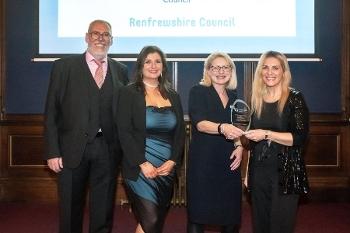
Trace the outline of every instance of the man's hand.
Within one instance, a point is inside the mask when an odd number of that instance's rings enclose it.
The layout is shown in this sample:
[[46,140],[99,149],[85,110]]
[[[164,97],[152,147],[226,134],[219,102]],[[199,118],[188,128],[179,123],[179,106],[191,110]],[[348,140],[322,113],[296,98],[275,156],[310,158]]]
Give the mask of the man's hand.
[[57,173],[61,171],[63,167],[62,158],[63,157],[57,157],[53,158],[49,159],[48,158],[47,163],[50,169]]

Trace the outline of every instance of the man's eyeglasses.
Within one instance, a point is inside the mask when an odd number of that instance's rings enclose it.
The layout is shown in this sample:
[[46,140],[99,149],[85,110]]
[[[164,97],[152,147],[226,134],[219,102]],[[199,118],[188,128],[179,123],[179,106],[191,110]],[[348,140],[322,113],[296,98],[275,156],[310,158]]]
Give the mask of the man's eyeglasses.
[[226,73],[231,71],[232,67],[230,66],[212,66],[211,65],[210,70],[215,73],[219,73],[221,69],[222,70]]
[[105,40],[110,40],[112,37],[110,33],[108,32],[106,32],[100,33],[96,31],[93,31],[89,33],[89,34],[93,40],[96,40],[100,38],[101,37]]

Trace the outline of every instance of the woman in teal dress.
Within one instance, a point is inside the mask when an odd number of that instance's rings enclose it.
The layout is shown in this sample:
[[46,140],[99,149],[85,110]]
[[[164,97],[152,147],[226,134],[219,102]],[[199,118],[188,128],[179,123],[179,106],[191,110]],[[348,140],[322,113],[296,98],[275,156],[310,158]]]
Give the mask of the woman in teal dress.
[[146,46],[141,51],[136,61],[135,82],[121,89],[119,99],[117,124],[122,148],[124,153],[122,167],[122,171],[126,190],[138,223],[135,233],[161,233],[172,195],[173,185],[175,177],[175,166],[180,164],[183,151],[185,132],[182,107],[179,96],[171,87],[166,78],[167,72],[166,58],[163,52],[156,46]]

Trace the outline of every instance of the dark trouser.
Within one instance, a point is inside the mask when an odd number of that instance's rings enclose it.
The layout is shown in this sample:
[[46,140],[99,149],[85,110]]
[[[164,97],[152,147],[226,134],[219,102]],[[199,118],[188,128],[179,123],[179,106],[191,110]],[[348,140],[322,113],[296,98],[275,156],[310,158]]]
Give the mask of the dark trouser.
[[116,181],[118,169],[117,159],[115,154],[110,152],[107,144],[102,136],[97,138],[91,143],[87,144],[81,163],[78,167],[72,169],[64,167],[62,171],[59,173],[58,180],[60,216],[60,233],[82,233],[82,226],[86,193],[89,187],[89,210],[90,214],[89,233],[106,233],[111,232],[112,227],[114,200],[116,188]]
[[[192,222],[188,222],[187,227],[187,233],[204,233],[204,226],[206,225],[193,223]],[[239,226],[233,225],[224,225],[226,226],[221,226],[221,233],[238,233],[239,231]]]
[[290,233],[294,232],[299,195],[283,195],[279,193],[278,186],[278,173],[272,167],[254,167],[254,175],[251,186],[252,186],[252,194],[253,230],[254,233]]

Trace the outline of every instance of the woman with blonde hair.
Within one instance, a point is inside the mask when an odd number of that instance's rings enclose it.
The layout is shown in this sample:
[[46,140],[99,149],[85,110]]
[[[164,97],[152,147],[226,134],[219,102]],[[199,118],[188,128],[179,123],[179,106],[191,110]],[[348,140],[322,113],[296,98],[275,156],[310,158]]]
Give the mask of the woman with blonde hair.
[[226,53],[216,52],[209,55],[204,64],[203,78],[199,85],[194,86],[190,91],[189,100],[189,114],[192,126],[192,138],[189,151],[188,160],[187,187],[188,193],[188,224],[187,233],[203,233],[206,225],[215,225],[221,228],[221,233],[233,233],[238,232],[240,222],[241,210],[241,180],[240,165],[242,158],[243,147],[240,143],[239,138],[244,132],[231,124],[230,113],[230,107],[237,98],[236,88],[237,84],[236,69],[232,60]]
[[301,152],[307,138],[309,129],[309,112],[301,92],[290,87],[291,81],[291,73],[286,56],[276,51],[268,51],[260,56],[254,78],[251,101],[253,113],[251,121],[251,129],[244,134],[251,142],[251,149],[248,173],[248,189],[251,193],[253,218],[253,233],[292,233],[294,229],[298,202],[300,194],[308,193],[308,185],[304,163]]

